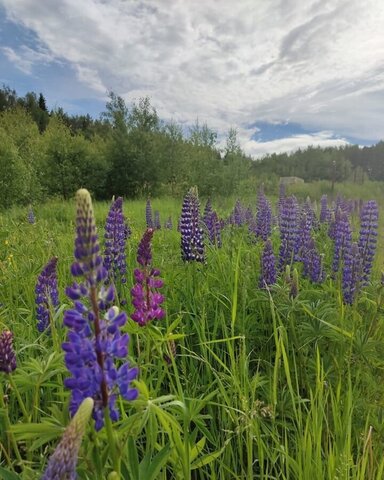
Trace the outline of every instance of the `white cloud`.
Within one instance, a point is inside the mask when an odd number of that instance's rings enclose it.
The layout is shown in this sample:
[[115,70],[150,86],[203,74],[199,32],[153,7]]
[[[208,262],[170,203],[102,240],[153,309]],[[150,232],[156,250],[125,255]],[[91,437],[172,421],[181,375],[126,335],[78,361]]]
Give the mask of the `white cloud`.
[[55,61],[55,57],[51,53],[45,49],[39,48],[35,50],[27,46],[23,45],[16,50],[10,47],[0,47],[0,49],[5,55],[19,70],[28,75],[32,74],[33,68],[34,64],[35,65],[47,64]]
[[332,132],[326,131],[322,131],[312,134],[307,134],[293,135],[292,137],[282,138],[264,142],[252,140],[248,140],[245,144],[245,148],[250,154],[256,158],[259,158],[271,153],[290,153],[296,150],[305,148],[311,146],[317,146],[325,148],[328,147],[339,147],[347,145],[349,142],[345,139],[334,138]]
[[[240,129],[243,147],[250,153],[258,151],[260,144],[251,140],[252,132],[246,126],[258,121],[288,121],[300,123],[315,131],[332,130],[340,135],[372,139],[384,138],[384,36],[381,29],[384,24],[384,3],[379,0],[308,0],[301,2],[290,0],[271,0],[255,4],[254,0],[243,0],[235,4],[232,0],[211,1],[127,0],[63,0],[59,2],[48,0],[2,0],[9,18],[33,30],[52,57],[69,61],[80,80],[100,97],[105,89],[112,89],[129,100],[142,95],[150,95],[161,117],[193,125],[196,118],[224,134],[232,124]],[[36,60],[3,46],[4,53],[28,73]],[[264,148],[281,147],[295,142],[301,147],[304,136],[296,136],[276,144],[265,142]],[[329,138],[322,141],[341,141]]]

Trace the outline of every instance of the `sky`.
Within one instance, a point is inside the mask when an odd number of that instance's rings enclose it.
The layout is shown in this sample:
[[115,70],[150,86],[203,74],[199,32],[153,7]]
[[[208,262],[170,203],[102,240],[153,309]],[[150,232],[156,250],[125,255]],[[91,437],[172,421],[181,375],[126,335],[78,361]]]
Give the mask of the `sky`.
[[42,92],[50,109],[60,107],[71,114],[90,114],[96,118],[104,111],[108,91],[113,91],[124,98],[128,104],[148,95],[162,120],[179,122],[186,131],[197,121],[217,131],[222,145],[230,128],[237,128],[240,145],[246,153],[256,158],[272,153],[289,152],[312,145],[339,146],[348,144],[371,145],[384,138],[384,1],[378,0],[174,0],[0,0],[0,83],[15,89],[20,96],[29,91]]

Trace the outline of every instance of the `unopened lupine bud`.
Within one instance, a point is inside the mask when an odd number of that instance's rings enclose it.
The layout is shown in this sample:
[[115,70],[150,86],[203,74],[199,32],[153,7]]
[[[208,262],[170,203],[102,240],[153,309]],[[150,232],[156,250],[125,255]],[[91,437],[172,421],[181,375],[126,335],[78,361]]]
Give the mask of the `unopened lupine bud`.
[[78,458],[78,454],[87,425],[91,416],[94,405],[93,399],[88,397],[83,400],[79,408],[66,429],[60,442],[51,456],[46,469],[41,480],[74,480],[77,478],[76,473],[76,467]]

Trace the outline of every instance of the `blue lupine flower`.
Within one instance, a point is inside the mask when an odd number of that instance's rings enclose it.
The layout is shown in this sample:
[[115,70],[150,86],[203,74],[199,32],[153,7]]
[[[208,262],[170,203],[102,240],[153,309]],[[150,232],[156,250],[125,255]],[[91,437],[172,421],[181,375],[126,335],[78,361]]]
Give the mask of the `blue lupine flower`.
[[294,248],[295,261],[301,261],[305,255],[305,252],[311,240],[311,236],[312,224],[313,220],[311,214],[304,208],[302,208],[298,216],[297,223],[297,234],[295,239]]
[[183,261],[191,261],[204,262],[205,260],[204,252],[203,231],[201,227],[199,207],[200,207],[196,186],[185,195],[182,208],[179,225],[181,236],[181,253]]
[[298,205],[295,196],[286,197],[281,207],[280,218],[280,234],[281,242],[279,254],[279,270],[283,269],[285,265],[289,264],[293,261],[298,232],[297,220],[298,218]]
[[150,199],[147,199],[146,206],[146,224],[147,228],[153,228],[153,223],[152,208],[151,204]]
[[276,283],[276,279],[277,275],[276,270],[276,262],[271,241],[272,240],[268,239],[265,244],[261,257],[261,271],[259,281],[259,288],[265,288]]
[[88,190],[82,189],[76,193],[77,209],[75,251],[75,261],[71,267],[72,276],[81,278],[65,291],[74,304],[73,308],[64,312],[64,325],[69,329],[67,340],[62,346],[65,353],[65,363],[72,376],[65,380],[65,386],[71,390],[70,411],[73,416],[85,398],[90,397],[94,400],[93,416],[96,430],[101,429],[104,424],[104,409],[108,407],[110,416],[114,422],[119,416],[116,403],[118,393],[128,401],[137,398],[138,391],[130,387],[131,381],[135,379],[138,373],[137,368],[130,368],[126,358],[128,351],[129,334],[122,334],[120,330],[125,324],[127,319],[126,314],[116,307],[106,308],[114,300],[114,286],[105,284],[108,274],[101,257],[91,198]]
[[33,211],[32,206],[30,206],[28,212],[27,217],[28,223],[33,224],[37,223],[36,222],[36,219]]
[[272,209],[270,203],[261,189],[258,194],[257,205],[256,220],[254,224],[250,223],[250,231],[256,235],[256,237],[260,238],[265,241],[267,240],[271,233],[272,227]]
[[333,226],[333,231],[332,235],[334,240],[334,253],[332,267],[333,275],[334,277],[339,270],[341,265],[344,260],[346,252],[350,249],[352,241],[352,232],[349,219],[348,214],[339,210],[336,213],[335,220]]
[[203,222],[206,228],[207,237],[210,244],[215,245],[220,248],[222,244],[221,237],[221,224],[217,214],[213,209],[210,200],[208,200],[205,207],[204,211]]
[[132,299],[132,303],[135,308],[134,312],[130,317],[142,327],[154,319],[162,319],[165,315],[165,311],[161,308],[164,298],[157,290],[163,286],[163,281],[159,278],[160,272],[158,269],[152,268],[152,263],[151,242],[154,231],[153,229],[147,229],[143,236],[138,248],[137,261],[142,267],[134,270],[135,284],[131,290]]
[[327,200],[327,195],[325,194],[323,195],[322,196],[320,202],[321,202],[320,219],[320,223],[325,223],[329,222],[330,218],[330,211],[328,207]]
[[[105,236],[104,265],[108,274],[108,282],[112,282],[119,289],[120,284],[126,283],[126,276],[127,270],[125,248],[126,250],[126,241],[130,234],[130,230],[123,213],[123,201],[122,197],[118,197],[111,205],[106,221],[104,238]],[[118,295],[121,304],[125,303],[122,293],[119,290]]]
[[369,281],[370,274],[372,269],[373,261],[376,250],[378,230],[378,206],[376,201],[372,200],[364,204],[360,216],[361,220],[359,242],[358,242],[362,264],[362,277],[361,282],[362,286],[367,285]]
[[157,230],[160,230],[161,228],[160,216],[160,212],[157,210],[155,210],[154,215],[154,223],[153,228]]
[[37,327],[39,332],[42,332],[49,328],[50,324],[52,309],[56,310],[59,306],[58,289],[56,266],[57,266],[57,257],[53,257],[45,266],[38,278],[35,289],[35,300],[37,307],[37,312],[36,314],[38,322]]
[[245,210],[239,199],[237,199],[233,210],[229,218],[229,223],[236,226],[240,226],[244,225],[245,221]]
[[323,257],[318,252],[313,239],[311,238],[307,244],[302,252],[302,260],[304,267],[303,272],[303,276],[309,278],[312,283],[322,283],[325,278],[325,272],[323,268]]

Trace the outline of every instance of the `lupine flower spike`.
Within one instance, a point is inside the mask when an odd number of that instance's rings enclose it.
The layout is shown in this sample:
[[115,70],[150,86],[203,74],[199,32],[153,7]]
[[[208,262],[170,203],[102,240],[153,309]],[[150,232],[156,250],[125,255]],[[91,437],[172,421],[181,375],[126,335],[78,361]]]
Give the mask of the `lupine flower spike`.
[[53,257],[46,265],[39,276],[36,285],[35,290],[37,310],[37,318],[38,322],[37,327],[38,331],[42,332],[49,328],[52,308],[57,309],[59,305],[58,290],[56,266],[57,266],[57,257]]
[[101,256],[90,194],[87,190],[81,189],[76,193],[77,209],[75,251],[75,261],[71,267],[72,276],[81,278],[81,283],[76,282],[66,290],[68,297],[74,301],[74,308],[66,311],[64,315],[64,325],[69,328],[67,340],[62,346],[65,353],[65,363],[72,376],[65,380],[65,386],[72,390],[70,405],[70,413],[74,415],[84,399],[90,396],[94,401],[93,415],[96,430],[100,430],[104,424],[104,410],[108,407],[111,420],[116,421],[119,415],[116,405],[118,392],[125,400],[134,400],[139,392],[130,386],[131,381],[135,379],[138,373],[137,368],[130,368],[127,358],[129,335],[121,333],[120,328],[125,325],[127,318],[124,312],[120,313],[117,307],[106,309],[106,305],[111,305],[114,298],[114,285],[106,285],[107,275]]
[[74,480],[77,478],[76,473],[76,468],[80,446],[95,403],[91,397],[84,399],[75,415],[66,429],[60,442],[51,456],[46,469],[41,480]]
[[160,214],[161,213],[157,210],[155,210],[154,215],[154,229],[159,230],[161,229]]
[[146,224],[147,228],[153,228],[153,223],[152,208],[151,203],[149,198],[146,203]]
[[160,272],[158,269],[152,268],[152,263],[151,242],[154,231],[153,229],[147,229],[143,236],[138,248],[137,261],[141,267],[134,270],[134,277],[136,282],[131,291],[132,299],[132,304],[135,308],[134,313],[130,317],[141,326],[144,326],[151,321],[157,319],[161,319],[166,315],[161,306],[165,298],[156,290],[163,286],[163,281],[159,278]]
[[368,284],[373,263],[374,256],[376,251],[378,230],[378,206],[376,201],[372,200],[364,204],[361,213],[361,223],[359,241],[359,247],[362,264],[362,276],[361,283],[363,287]]
[[[122,197],[118,197],[112,204],[107,217],[105,227],[105,236],[104,266],[108,273],[108,281],[115,285],[126,284],[126,274],[127,270],[125,248],[126,250],[126,241],[129,236],[130,232],[123,213],[123,201]],[[118,292],[120,303],[122,304],[127,303],[120,292]]]
[[220,221],[216,212],[212,207],[211,201],[212,200],[208,199],[204,211],[203,222],[206,228],[206,231],[209,242],[213,245],[215,245],[220,248],[222,244],[221,237],[221,228]]
[[262,254],[261,259],[261,272],[259,280],[259,288],[265,288],[276,283],[276,262],[275,257],[273,251],[272,244],[270,239],[268,239],[265,244]]
[[320,216],[320,223],[325,223],[329,221],[330,217],[330,212],[328,208],[327,197],[327,195],[323,194],[320,201],[321,205]]
[[298,205],[295,196],[285,198],[281,206],[280,215],[280,232],[281,242],[279,254],[279,270],[283,269],[285,265],[290,264],[293,260],[294,252],[296,247],[298,230],[297,226],[298,212]]
[[31,205],[30,204],[28,212],[27,219],[30,224],[34,224],[36,223],[36,219]]
[[272,227],[272,211],[271,206],[262,189],[261,189],[258,194],[256,220],[254,225],[250,224],[250,230],[258,237],[265,241],[270,236]]
[[352,241],[352,231],[349,218],[347,214],[339,209],[335,216],[335,220],[333,226],[333,232],[332,232],[334,243],[334,253],[332,265],[333,277],[335,277],[340,268],[344,261],[345,256],[347,251],[350,249]]
[[348,249],[345,254],[342,281],[342,287],[344,303],[352,305],[360,289],[361,284],[360,284],[362,268],[361,269],[362,264],[361,260],[359,247],[357,243],[353,242]]
[[203,262],[205,261],[203,237],[203,231],[200,224],[199,201],[196,187],[190,189],[184,198],[180,220],[181,248],[182,259],[185,261],[192,261]]
[[13,347],[13,333],[8,330],[4,330],[0,335],[0,371],[9,374],[16,369],[16,356]]

